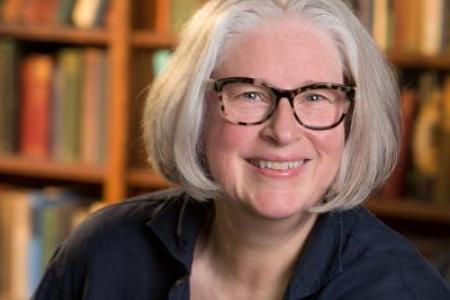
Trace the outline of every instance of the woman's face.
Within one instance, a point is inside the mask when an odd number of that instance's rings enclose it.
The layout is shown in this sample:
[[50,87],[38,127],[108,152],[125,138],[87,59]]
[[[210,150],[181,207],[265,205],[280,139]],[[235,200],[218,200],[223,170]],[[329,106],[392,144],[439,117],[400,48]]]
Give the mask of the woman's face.
[[[304,128],[297,122],[287,99],[283,99],[270,119],[259,125],[245,126],[228,123],[222,115],[217,97],[213,91],[207,94],[208,117],[205,141],[207,162],[211,176],[223,189],[227,204],[238,206],[257,216],[272,219],[281,219],[300,214],[319,201],[330,185],[340,165],[345,140],[343,123],[331,130],[315,131]],[[236,37],[224,49],[223,58],[213,74],[214,79],[239,76],[262,79],[271,85],[283,89],[292,89],[314,82],[324,82],[343,83],[343,73],[338,52],[329,35],[307,23],[299,23],[288,18],[283,20],[269,20],[262,25]]]

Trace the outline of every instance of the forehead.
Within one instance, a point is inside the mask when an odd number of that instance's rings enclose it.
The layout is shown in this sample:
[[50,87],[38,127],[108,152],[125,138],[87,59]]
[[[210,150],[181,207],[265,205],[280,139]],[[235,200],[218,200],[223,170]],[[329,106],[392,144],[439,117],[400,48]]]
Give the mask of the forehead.
[[281,19],[263,19],[260,24],[233,36],[226,44],[215,72],[217,77],[241,76],[259,78],[283,88],[293,88],[303,83],[320,81],[335,82],[342,82],[343,73],[341,59],[335,43],[328,33],[309,22],[296,20],[288,17]]

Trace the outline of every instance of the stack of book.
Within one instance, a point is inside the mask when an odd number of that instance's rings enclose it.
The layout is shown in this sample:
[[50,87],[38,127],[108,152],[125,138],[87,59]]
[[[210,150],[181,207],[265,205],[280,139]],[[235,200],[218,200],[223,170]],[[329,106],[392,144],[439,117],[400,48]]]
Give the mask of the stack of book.
[[88,213],[89,201],[81,201],[80,196],[67,190],[54,187],[50,187],[42,190],[25,190],[9,188],[0,188],[0,299],[29,299],[32,293],[37,286],[48,262],[57,247],[68,235],[71,230],[83,220]]
[[108,15],[108,5],[110,1],[106,0],[2,0],[0,3],[0,19],[6,23],[16,24],[20,23],[24,24],[41,25],[69,25],[81,28],[93,28],[103,25]]
[[448,158],[450,151],[450,74],[442,76],[437,72],[423,72],[419,77],[417,87],[404,89],[401,96],[403,119],[403,130],[402,151],[399,163],[388,181],[382,189],[382,193],[386,198],[399,199],[406,194],[415,198],[449,204],[450,198],[450,162]]
[[0,153],[7,154],[16,154],[39,159],[49,159],[64,162],[79,162],[99,165],[104,162],[105,147],[107,132],[108,97],[106,85],[108,73],[108,65],[105,51],[97,48],[64,48],[55,53],[27,53],[18,58],[18,47],[15,41],[9,40],[0,40]]
[[424,55],[434,55],[450,52],[450,1],[446,0],[378,0],[374,1],[364,0],[346,0],[355,10],[357,14],[378,43],[381,49],[405,53],[418,53]]

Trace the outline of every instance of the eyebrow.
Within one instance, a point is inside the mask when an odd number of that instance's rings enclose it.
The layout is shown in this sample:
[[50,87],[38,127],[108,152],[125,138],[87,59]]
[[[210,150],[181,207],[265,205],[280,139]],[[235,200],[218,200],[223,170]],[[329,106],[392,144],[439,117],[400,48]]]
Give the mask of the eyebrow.
[[290,91],[298,89],[306,86],[315,85],[319,85],[323,84],[328,85],[328,84],[337,85],[343,85],[345,86],[346,84],[342,82],[328,81],[321,81],[307,80],[302,83],[303,84],[297,85],[293,88],[288,88],[288,89],[277,86],[267,82],[266,80],[258,78],[254,78],[254,80],[258,83],[260,83],[268,87],[277,89],[281,90]]

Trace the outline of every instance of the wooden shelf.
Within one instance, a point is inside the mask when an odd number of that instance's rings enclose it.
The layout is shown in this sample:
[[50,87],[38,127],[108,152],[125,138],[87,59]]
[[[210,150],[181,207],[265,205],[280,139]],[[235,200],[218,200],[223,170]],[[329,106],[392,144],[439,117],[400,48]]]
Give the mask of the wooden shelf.
[[0,24],[0,36],[13,37],[18,40],[50,42],[59,43],[66,43],[86,45],[92,45],[105,46],[109,43],[110,35],[106,29],[91,29],[87,30],[70,27],[58,26],[54,25],[50,26],[38,25],[40,26],[35,26],[15,24]]
[[105,173],[103,168],[89,165],[61,163],[45,160],[40,160],[15,156],[5,156],[3,154],[0,158],[0,174],[16,175],[30,177],[53,179],[90,183],[102,183],[105,177]]
[[375,198],[370,200],[366,203],[366,207],[378,216],[383,217],[393,218],[414,221],[421,221],[426,222],[441,223],[450,225],[450,204],[438,204],[427,202],[420,202],[416,200],[408,199],[389,199]]
[[167,34],[159,33],[143,30],[137,30],[133,32],[131,40],[132,44],[135,48],[149,49],[162,48],[173,48],[176,44],[176,38]]
[[160,189],[169,187],[171,185],[167,181],[162,178],[151,170],[150,169],[137,168],[131,169],[128,173],[128,182],[131,187],[149,189]]
[[390,51],[387,55],[390,60],[398,67],[403,68],[424,68],[438,70],[450,70],[450,54],[444,54],[433,56],[428,56],[419,54],[409,53],[402,53]]

